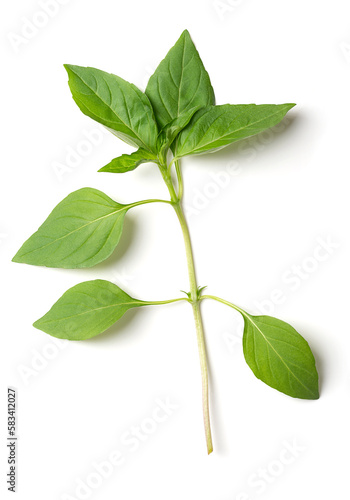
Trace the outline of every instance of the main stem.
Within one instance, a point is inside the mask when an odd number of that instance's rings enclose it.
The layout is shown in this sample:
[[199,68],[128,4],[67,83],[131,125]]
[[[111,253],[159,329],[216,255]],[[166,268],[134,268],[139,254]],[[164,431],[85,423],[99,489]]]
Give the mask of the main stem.
[[[192,306],[195,324],[201,369],[202,393],[202,399],[203,415],[207,448],[208,454],[212,453],[213,448],[210,423],[209,404],[208,373],[208,367],[206,350],[203,326],[202,318],[200,308],[200,300],[198,296],[198,288],[195,270],[193,253],[190,235],[186,219],[183,211],[181,199],[182,197],[182,179],[179,195],[176,194],[170,175],[163,171],[162,174],[170,193],[173,207],[179,220],[183,235],[186,253],[191,298],[190,302]],[[178,164],[176,169],[179,169]]]

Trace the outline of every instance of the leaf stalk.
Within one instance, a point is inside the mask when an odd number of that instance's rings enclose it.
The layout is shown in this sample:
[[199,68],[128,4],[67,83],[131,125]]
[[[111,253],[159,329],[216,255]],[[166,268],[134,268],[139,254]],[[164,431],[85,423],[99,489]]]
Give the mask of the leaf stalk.
[[200,300],[207,299],[215,300],[216,301],[226,305],[234,309],[240,313],[241,313],[243,317],[249,318],[249,315],[243,310],[234,304],[230,302],[216,296],[210,295],[204,295],[200,297]]

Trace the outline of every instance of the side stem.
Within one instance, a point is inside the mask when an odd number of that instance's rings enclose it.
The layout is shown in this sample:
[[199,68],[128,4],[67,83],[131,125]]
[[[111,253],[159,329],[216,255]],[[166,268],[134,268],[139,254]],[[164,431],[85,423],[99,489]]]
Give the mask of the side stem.
[[249,319],[250,317],[250,315],[239,307],[232,303],[216,296],[210,295],[204,295],[200,297],[200,300],[207,299],[215,300],[216,301],[226,305],[241,313],[243,317]]

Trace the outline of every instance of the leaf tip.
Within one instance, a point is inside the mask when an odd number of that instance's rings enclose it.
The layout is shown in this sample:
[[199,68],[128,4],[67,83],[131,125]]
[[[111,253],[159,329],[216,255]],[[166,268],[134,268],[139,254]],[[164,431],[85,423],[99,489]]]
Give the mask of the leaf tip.
[[189,29],[185,29],[181,34],[179,39],[178,41],[182,43],[190,42],[193,43],[192,37],[191,36],[188,30]]
[[20,249],[14,256],[11,260],[11,262],[18,263],[25,263],[25,261],[21,255],[20,254]]
[[69,75],[70,70],[71,72],[72,65],[68,64],[63,64],[63,66]]
[[67,73],[68,77],[68,85],[71,86],[71,83],[74,76],[74,72],[73,70],[74,66],[69,64],[63,64],[63,66],[65,69]]
[[40,330],[43,331],[41,326],[41,322],[42,318],[41,318],[37,320],[33,323],[33,325],[31,326],[35,327],[35,328]]
[[67,72],[68,76],[70,77],[74,75],[79,70],[80,66],[69,64],[63,64],[63,66]]

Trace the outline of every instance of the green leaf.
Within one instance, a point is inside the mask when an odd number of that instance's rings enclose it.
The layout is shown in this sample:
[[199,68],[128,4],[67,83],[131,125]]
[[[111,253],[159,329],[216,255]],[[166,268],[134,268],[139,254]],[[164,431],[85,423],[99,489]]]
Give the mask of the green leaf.
[[136,169],[140,164],[144,163],[153,162],[159,161],[156,155],[144,149],[141,148],[129,155],[125,154],[112,160],[112,161],[105,166],[100,169],[99,168],[99,172],[124,173]]
[[100,191],[90,188],[84,188],[70,194],[60,203],[54,209],[46,220],[40,227],[23,245],[13,259],[14,262],[51,267],[70,268],[76,268],[91,267],[109,257],[118,243],[121,236],[125,214],[131,206],[119,204]]
[[61,339],[76,340],[84,340],[95,336],[101,333],[111,326],[124,315],[126,311],[132,308],[142,306],[147,304],[131,297],[117,286],[110,282],[103,280],[94,280],[81,283],[69,289],[62,296],[43,317],[36,321],[33,326],[53,336]]
[[146,93],[152,104],[158,124],[163,127],[173,120],[197,106],[202,107],[215,103],[214,92],[210,82],[209,76],[204,66],[187,30],[182,33],[179,39],[159,65],[153,75],[151,76],[146,89]]
[[[158,149],[162,154],[165,150],[169,149],[178,135],[189,122],[193,116],[195,112],[200,108],[196,107],[189,110],[173,120],[169,123],[160,131],[158,139]],[[172,149],[175,151],[175,148]]]
[[119,138],[133,146],[143,148],[156,153],[158,129],[151,104],[147,96],[134,85],[115,75],[104,72],[94,68],[69,65],[65,65],[69,78],[69,85],[75,102],[84,114],[104,125]]
[[292,397],[304,399],[319,399],[318,378],[314,357],[306,340],[293,328],[289,324],[269,316],[251,316],[245,313],[244,318],[245,325],[243,339],[243,347],[245,359],[255,376],[273,388]]
[[222,148],[236,141],[256,134],[279,123],[285,115],[296,104],[266,105],[258,105],[254,104],[244,105],[233,105],[228,104],[217,106],[210,106],[200,109],[181,133],[178,140],[176,154],[178,158],[189,155],[200,154],[210,151],[211,152]]

